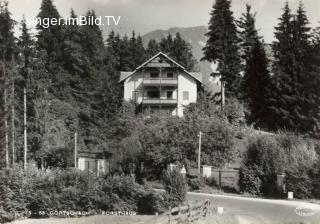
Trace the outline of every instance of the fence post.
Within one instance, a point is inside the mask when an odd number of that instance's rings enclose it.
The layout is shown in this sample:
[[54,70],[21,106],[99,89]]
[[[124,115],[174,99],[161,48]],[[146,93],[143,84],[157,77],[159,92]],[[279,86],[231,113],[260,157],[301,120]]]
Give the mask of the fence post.
[[169,206],[169,224],[171,224],[171,206]]
[[158,212],[156,212],[155,215],[155,224],[157,224]]

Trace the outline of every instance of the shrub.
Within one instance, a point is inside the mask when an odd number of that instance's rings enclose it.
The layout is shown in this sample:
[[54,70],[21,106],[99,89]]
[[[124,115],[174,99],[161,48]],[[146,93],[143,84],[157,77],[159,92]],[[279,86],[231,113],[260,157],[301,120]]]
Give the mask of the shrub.
[[188,187],[189,186],[191,190],[199,190],[204,187],[205,187],[205,182],[203,178],[192,178],[194,179],[189,179],[188,183]]
[[276,184],[277,174],[285,173],[285,182],[287,191],[293,191],[298,198],[307,198],[312,197],[312,194],[314,185],[310,174],[311,174],[315,163],[318,161],[314,146],[312,141],[290,133],[286,133],[275,136],[256,136],[250,139],[243,163],[240,169],[240,180],[239,182],[241,191],[257,195],[280,196],[284,192],[280,192]]
[[185,201],[187,191],[187,187],[185,179],[180,173],[178,169],[174,169],[173,171],[168,170],[164,171],[162,179],[165,191],[165,200],[173,207],[177,206],[183,202]]
[[164,199],[161,193],[159,193],[152,191],[150,191],[143,194],[138,203],[138,210],[139,214],[143,214],[154,215],[156,212],[161,213],[165,212],[166,210],[166,208],[164,206],[163,199]]
[[249,168],[245,166],[242,166],[239,173],[240,177],[240,181],[239,182],[240,190],[244,193],[246,193],[254,195],[260,195],[261,193],[260,189],[261,187],[261,181],[254,169]]
[[[138,211],[142,213],[152,213],[158,209],[159,197],[155,196],[151,191],[143,186],[136,183],[132,177],[128,176],[111,176],[104,179],[95,177],[87,173],[72,169],[68,170],[59,170],[61,169],[43,171],[35,168],[29,168],[26,172],[20,167],[13,169],[6,170],[0,173],[0,223],[11,221],[18,218],[30,216],[29,210],[33,217],[47,217],[38,213],[43,210],[47,216],[51,211],[85,211],[93,213],[101,211],[120,210],[129,210]],[[143,206],[141,202],[144,198],[148,199],[149,208]]]

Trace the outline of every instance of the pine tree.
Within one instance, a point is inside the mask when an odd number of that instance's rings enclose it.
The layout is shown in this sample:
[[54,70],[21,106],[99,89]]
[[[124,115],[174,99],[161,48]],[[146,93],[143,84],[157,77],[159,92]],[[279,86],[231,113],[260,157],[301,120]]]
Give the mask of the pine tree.
[[167,54],[171,52],[173,48],[174,43],[173,42],[173,38],[170,32],[167,36],[167,37],[162,38],[159,44],[160,46],[160,48],[162,52]]
[[[1,151],[2,158],[5,158],[5,161],[0,161],[0,166],[2,162],[5,163],[6,167],[9,167],[9,105],[14,109],[14,96],[12,90],[15,88],[11,88],[14,84],[14,77],[13,68],[16,66],[13,62],[15,47],[15,41],[13,29],[14,29],[15,21],[11,17],[11,15],[8,9],[8,1],[0,1],[0,60],[1,64],[0,71],[0,89],[1,93],[0,106],[0,127],[2,131],[0,133],[0,140],[1,146],[4,150]],[[11,133],[14,133],[13,126],[11,128]],[[13,116],[11,112],[11,119]],[[14,120],[12,123],[14,124]]]
[[303,133],[308,132],[313,125],[310,115],[310,110],[315,106],[316,106],[313,102],[311,90],[308,85],[310,78],[310,60],[311,56],[310,41],[310,31],[309,22],[305,12],[302,2],[300,2],[298,9],[294,18],[292,22],[293,24],[293,43],[294,63],[292,66],[294,70],[293,77],[294,86],[293,90],[296,97],[296,105],[293,110],[293,114],[295,121],[295,128],[299,131]]
[[256,21],[255,16],[256,18],[256,13],[251,13],[251,6],[247,4],[246,5],[246,13],[242,13],[242,14],[241,18],[237,21],[238,28],[240,29],[239,34],[240,38],[241,56],[243,63],[242,63],[245,67],[247,61],[250,56],[250,54],[252,51],[253,46],[255,46],[257,39],[260,39],[255,24]]
[[[61,26],[49,24],[49,27],[46,27],[45,24],[37,24],[36,28],[37,28],[38,32],[37,39],[37,43],[40,50],[45,50],[47,62],[47,66],[49,66],[51,62],[60,61],[62,60],[62,52],[63,34]],[[53,5],[52,0],[43,0],[41,6],[40,11],[37,17],[41,19],[41,20],[48,19],[50,20],[55,19],[58,21],[61,17],[55,6]]]
[[310,62],[310,69],[308,87],[313,100],[312,101],[313,105],[311,109],[310,114],[309,116],[312,123],[310,126],[309,132],[311,136],[320,139],[320,93],[319,89],[320,83],[320,33],[320,27],[317,27],[312,34],[312,38],[311,53],[312,54]]
[[160,51],[160,47],[158,43],[157,44],[156,40],[152,39],[148,42],[148,45],[146,51],[147,57],[149,58],[153,56],[159,52]]
[[120,43],[120,70],[123,71],[131,71],[130,65],[131,63],[131,56],[129,39],[127,35],[126,36],[125,34]]
[[251,6],[246,5],[246,13],[244,13],[238,22],[241,43],[242,55],[244,70],[243,77],[241,81],[241,90],[242,98],[250,111],[249,122],[255,123],[259,127],[266,127],[269,115],[268,106],[268,100],[271,89],[271,80],[268,68],[268,62],[261,37],[259,37],[258,32],[255,26],[255,18],[256,14],[251,13]]
[[290,128],[294,127],[295,123],[294,119],[291,113],[292,108],[295,103],[295,99],[293,93],[293,71],[292,66],[294,62],[292,29],[293,31],[292,22],[292,13],[287,2],[284,8],[282,16],[279,18],[280,22],[276,28],[275,35],[276,40],[272,46],[274,56],[273,69],[273,77],[274,87],[273,95],[270,100],[271,104],[272,116],[273,116],[275,128]]
[[245,66],[244,75],[242,82],[242,87],[244,95],[244,99],[250,111],[249,122],[255,123],[258,127],[263,128],[269,128],[268,124],[269,120],[270,112],[268,108],[269,104],[269,98],[272,85],[271,84],[271,78],[269,74],[268,67],[268,63],[263,44],[257,39],[251,50],[250,54]]
[[175,38],[174,37],[172,48],[169,55],[175,60],[183,66],[189,71],[193,71],[195,67],[196,63],[196,61],[193,56],[192,53],[191,45],[183,39],[181,37],[180,33],[176,33]]
[[285,6],[283,14],[280,19],[280,23],[276,29],[275,35],[277,40],[273,45],[274,56],[275,58],[273,68],[274,75],[275,91],[271,100],[273,116],[276,127],[280,128],[284,128],[303,133],[307,133],[313,125],[313,121],[314,117],[311,116],[310,112],[315,106],[311,87],[309,83],[311,78],[310,75],[310,61],[311,53],[309,40],[310,38],[310,29],[308,26],[308,20],[302,4],[301,1],[296,15],[292,15],[287,2]]
[[228,0],[216,0],[216,3],[214,4],[209,23],[209,31],[205,34],[208,38],[207,42],[204,48],[203,47],[204,56],[202,60],[206,60],[210,62],[218,62],[218,69],[223,85],[225,85],[225,92],[227,97],[236,96],[238,95],[240,75],[240,59],[238,51],[238,40],[236,26],[234,20],[233,13],[230,8],[231,8],[231,2]]

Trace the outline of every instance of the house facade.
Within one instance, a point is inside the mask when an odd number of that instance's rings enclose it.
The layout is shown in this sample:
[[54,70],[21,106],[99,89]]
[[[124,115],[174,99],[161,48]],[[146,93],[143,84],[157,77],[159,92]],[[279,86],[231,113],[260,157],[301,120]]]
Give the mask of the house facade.
[[165,54],[161,52],[159,52],[141,65],[131,72],[121,72],[119,83],[123,85],[124,100],[129,101],[134,101],[136,104],[141,105],[142,110],[149,109],[152,111],[164,111],[177,116],[183,116],[184,107],[192,103],[197,102],[198,91],[202,84],[202,77],[201,73],[189,72],[182,66]]

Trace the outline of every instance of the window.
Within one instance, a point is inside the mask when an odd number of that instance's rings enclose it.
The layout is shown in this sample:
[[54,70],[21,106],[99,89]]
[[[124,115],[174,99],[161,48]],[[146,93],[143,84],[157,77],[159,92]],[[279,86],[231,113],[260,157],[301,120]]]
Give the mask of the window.
[[183,91],[183,100],[189,100],[189,92],[187,91]]
[[173,74],[174,73],[171,72],[167,73],[167,78],[173,78]]
[[151,72],[150,75],[151,78],[158,78],[159,77],[159,73],[157,72]]
[[147,94],[148,98],[160,98],[160,92],[158,91],[148,91]]
[[173,93],[173,91],[169,91],[165,92],[167,93],[167,99],[172,99]]
[[139,96],[139,91],[133,91],[132,94],[132,100],[137,101]]

